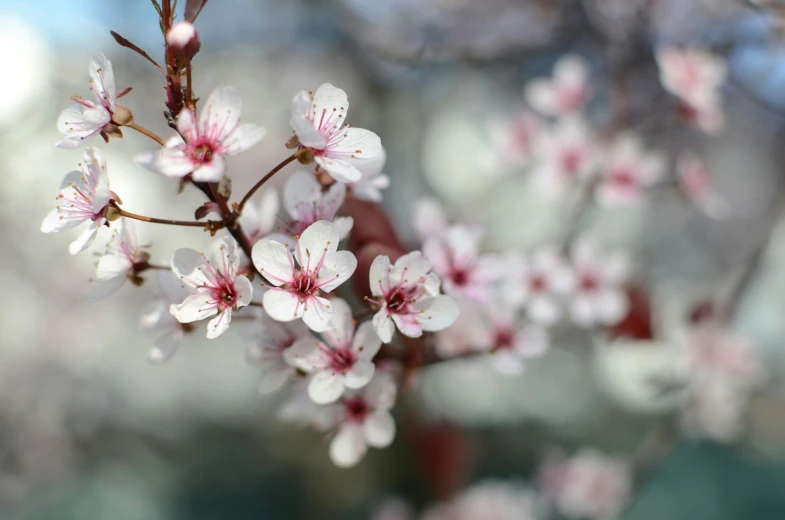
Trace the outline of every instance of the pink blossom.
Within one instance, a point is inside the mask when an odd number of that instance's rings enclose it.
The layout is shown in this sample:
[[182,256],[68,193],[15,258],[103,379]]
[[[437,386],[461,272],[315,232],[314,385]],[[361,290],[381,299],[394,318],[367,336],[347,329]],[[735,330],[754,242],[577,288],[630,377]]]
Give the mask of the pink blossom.
[[363,177],[359,168],[362,162],[373,158],[382,151],[381,141],[376,134],[368,130],[352,128],[345,124],[349,105],[346,92],[326,82],[314,93],[303,91],[296,95],[292,102],[292,116],[290,122],[301,146],[309,149],[313,152],[315,162],[339,181],[348,183],[356,182]]
[[180,323],[189,323],[215,316],[207,325],[207,338],[213,339],[221,335],[228,329],[233,312],[247,305],[252,299],[252,285],[248,278],[237,273],[241,263],[236,248],[236,242],[230,236],[222,239],[214,241],[209,259],[204,254],[189,248],[182,248],[175,251],[171,261],[172,270],[190,290],[192,294],[180,303],[170,305],[170,312]]
[[[60,148],[71,149],[79,147],[85,140],[103,132],[112,122],[112,118],[117,106],[116,101],[118,97],[116,90],[112,65],[105,55],[99,53],[92,57],[89,67],[90,81],[90,86],[97,103],[89,101],[79,96],[74,96],[70,99],[76,102],[63,111],[57,121],[57,129],[66,136],[55,145]],[[127,91],[121,92],[121,96]]]
[[309,395],[315,403],[324,404],[335,402],[343,394],[345,389],[360,389],[372,379],[375,369],[372,360],[381,347],[381,341],[368,320],[355,329],[351,307],[341,298],[336,298],[331,301],[334,310],[331,321],[331,329],[322,334],[324,342],[308,337],[299,340],[286,355],[291,363],[306,372],[312,374],[309,385]]
[[510,255],[507,260],[511,278],[503,287],[507,301],[512,305],[524,307],[529,318],[532,322],[540,325],[549,326],[559,321],[563,316],[562,299],[574,286],[574,275],[566,261],[556,248],[548,246],[536,250],[528,260],[517,255]]
[[445,329],[454,323],[458,316],[458,306],[453,298],[439,294],[440,282],[439,277],[431,272],[431,265],[427,258],[418,250],[402,256],[392,265],[388,257],[383,255],[376,257],[370,268],[370,287],[375,300],[368,299],[380,307],[379,311],[374,315],[373,324],[381,340],[386,343],[390,342],[396,327],[403,334],[410,337],[420,337],[424,331],[436,331]]
[[457,225],[450,227],[442,237],[432,237],[426,240],[423,246],[423,252],[432,265],[432,269],[442,280],[444,292],[453,296],[463,295],[480,302],[486,301],[494,285],[503,274],[501,260],[494,255],[486,254],[482,256],[479,252],[479,235],[469,228],[464,226]]
[[94,240],[99,228],[106,223],[106,214],[111,197],[105,159],[97,148],[86,148],[83,162],[79,164],[82,169],[69,172],[64,179],[57,199],[58,203],[57,207],[46,217],[41,226],[41,231],[45,233],[59,233],[73,228],[85,222],[90,222],[89,226],[69,247],[70,254],[76,254],[87,248]]
[[330,292],[348,279],[356,269],[357,261],[351,252],[337,250],[339,239],[338,229],[332,222],[321,220],[311,225],[297,238],[293,256],[287,246],[271,239],[262,240],[253,247],[252,256],[254,265],[272,285],[263,298],[264,307],[272,319],[279,321],[290,321],[301,318],[314,332],[322,332],[330,329],[333,310],[331,303],[320,295]]
[[461,493],[449,502],[432,507],[422,516],[422,520],[544,520],[546,516],[542,510],[540,500],[534,492],[520,483],[489,480],[475,484]]
[[262,373],[262,380],[259,385],[259,392],[268,393],[277,391],[297,376],[297,369],[292,358],[292,348],[298,341],[311,338],[310,330],[302,321],[280,322],[272,319],[264,313],[260,325],[253,335],[255,344],[247,350],[246,358],[249,363],[260,366]]
[[538,148],[538,144],[542,129],[542,123],[538,116],[537,116],[527,109],[518,114],[512,122],[504,125],[500,131],[499,141],[500,139],[504,157],[509,161],[518,164],[526,164],[531,160]]
[[557,511],[570,518],[586,518],[592,520],[604,520],[617,517],[629,501],[632,481],[629,465],[623,460],[608,456],[592,448],[585,448],[567,460],[550,462],[544,469],[544,492],[552,499]]
[[548,350],[550,343],[549,335],[546,329],[534,323],[526,323],[519,314],[516,308],[509,305],[497,298],[484,307],[484,324],[480,329],[484,337],[481,341],[483,350],[489,351],[492,365],[502,374],[519,374],[523,371],[528,360],[542,357]]
[[397,389],[392,377],[387,374],[380,373],[361,391],[346,392],[340,401],[324,408],[318,421],[318,426],[327,431],[331,431],[333,436],[329,448],[330,459],[339,467],[350,467],[356,465],[366,453],[368,446],[383,448],[391,444],[396,433],[395,422],[389,411],[395,403]]
[[629,309],[629,300],[623,285],[627,278],[629,268],[625,257],[619,254],[600,256],[592,243],[584,239],[577,242],[571,250],[571,258],[575,276],[574,290],[571,295],[570,312],[572,320],[576,325],[587,328],[599,325],[608,327],[616,325],[626,316]]
[[241,215],[239,221],[250,242],[254,244],[272,233],[277,222],[279,207],[280,205],[277,192],[273,189],[268,189],[263,191],[261,197],[257,203],[250,199],[244,207]]
[[578,183],[586,181],[594,172],[599,163],[596,143],[585,121],[577,117],[566,117],[559,120],[553,128],[542,134],[538,142],[539,159],[534,168],[533,175],[549,196],[557,197],[563,195],[571,188],[575,187]]
[[665,173],[665,159],[660,153],[654,153],[645,151],[639,139],[636,135],[628,133],[620,136],[611,144],[607,152],[602,168],[601,180],[596,191],[597,201],[604,206],[622,206],[631,205],[639,201],[643,195],[645,188],[661,180]]
[[330,221],[335,225],[341,240],[347,237],[353,225],[353,219],[349,217],[338,217],[337,214],[345,199],[346,191],[346,185],[339,183],[335,183],[326,190],[322,192],[322,186],[310,172],[298,171],[291,176],[284,187],[283,194],[284,207],[292,220],[285,225],[287,233],[291,235],[299,235],[312,224],[320,220]]
[[526,100],[534,109],[543,114],[551,116],[559,116],[580,111],[590,99],[589,70],[589,65],[582,57],[575,55],[565,55],[555,64],[552,79],[540,79],[532,81],[527,85],[524,92]]
[[190,174],[195,181],[204,182],[219,182],[225,171],[224,157],[236,154],[250,148],[259,142],[265,135],[265,129],[251,123],[240,123],[242,104],[239,92],[234,87],[219,87],[212,92],[204,103],[197,120],[193,110],[185,107],[177,117],[177,127],[179,134],[170,138],[159,152],[143,154],[137,157],[137,161],[145,167],[169,177],[183,177]]
[[720,89],[727,76],[727,65],[723,59],[700,49],[681,49],[674,47],[663,47],[657,51],[656,57],[660,72],[660,81],[666,90],[679,98],[679,111],[689,121],[694,123],[705,132],[712,134],[717,133],[724,125],[724,117],[722,111]]
[[94,283],[90,291],[90,298],[101,298],[109,295],[119,290],[130,277],[134,275],[138,266],[146,263],[149,258],[149,254],[139,247],[132,222],[124,217],[119,222],[109,243],[106,252],[99,259],[97,263],[96,274],[93,279]]
[[712,181],[703,161],[697,156],[690,152],[682,152],[677,159],[677,174],[679,183],[682,189],[699,210],[712,218],[721,219],[726,218],[730,210],[728,201],[718,194],[714,188]]

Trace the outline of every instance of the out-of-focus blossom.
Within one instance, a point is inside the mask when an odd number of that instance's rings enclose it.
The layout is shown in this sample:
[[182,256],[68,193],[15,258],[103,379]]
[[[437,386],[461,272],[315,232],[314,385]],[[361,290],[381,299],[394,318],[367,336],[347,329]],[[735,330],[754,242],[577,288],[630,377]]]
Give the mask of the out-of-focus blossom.
[[582,57],[575,55],[566,55],[559,59],[554,68],[553,77],[549,79],[540,79],[531,81],[526,87],[524,92],[527,103],[533,108],[543,114],[551,116],[559,116],[580,111],[590,99],[591,92],[589,82],[590,71],[588,63]]
[[373,378],[375,367],[372,360],[381,347],[381,341],[376,334],[370,321],[363,322],[356,330],[351,309],[345,301],[339,298],[331,300],[333,308],[330,330],[322,334],[324,342],[308,337],[299,340],[287,354],[287,358],[298,368],[308,373],[312,373],[308,389],[310,398],[318,404],[325,404],[334,402],[343,395],[345,389],[358,389],[364,387]]
[[388,188],[390,183],[390,177],[382,172],[386,161],[386,151],[382,148],[381,152],[371,159],[367,159],[357,164],[357,167],[361,173],[361,177],[358,181],[348,184],[351,193],[356,199],[379,203],[382,201],[382,190]]
[[152,331],[156,336],[147,356],[149,361],[157,363],[168,361],[176,352],[179,348],[185,333],[193,330],[193,325],[186,323],[180,323],[169,311],[170,306],[186,299],[191,293],[171,270],[158,270],[158,298],[144,307],[140,317],[139,324],[142,329]]
[[415,201],[412,207],[412,226],[422,242],[431,237],[443,235],[447,231],[449,224],[443,205],[439,200],[433,197],[421,197]]
[[117,95],[112,65],[105,55],[99,53],[92,57],[89,67],[90,86],[97,103],[86,100],[79,96],[74,96],[70,99],[76,102],[62,112],[57,121],[57,129],[66,136],[55,145],[60,148],[71,149],[79,147],[84,141],[97,134],[101,134],[107,141],[109,136],[120,131],[116,128],[108,128],[113,126],[112,119],[117,107],[116,101],[119,96]]
[[487,306],[486,312],[486,323],[491,326],[485,328],[487,349],[491,352],[491,364],[500,372],[504,374],[519,374],[523,371],[528,360],[540,357],[548,350],[550,341],[548,332],[541,326],[531,323],[524,323],[512,307],[498,302]]
[[353,219],[349,217],[336,217],[337,213],[344,201],[346,193],[346,186],[341,183],[334,183],[328,190],[323,192],[321,186],[312,173],[297,171],[287,182],[283,191],[283,198],[284,206],[292,220],[286,226],[286,230],[290,235],[298,236],[313,223],[320,220],[330,221],[336,226],[340,239],[344,239],[350,231],[353,225]]
[[346,392],[339,402],[325,407],[321,412],[321,417],[318,422],[322,429],[334,432],[329,449],[330,458],[338,467],[350,467],[356,465],[366,453],[368,446],[383,448],[391,445],[396,431],[395,422],[389,411],[395,403],[397,389],[394,380],[388,374],[380,373],[360,392]]
[[151,170],[170,177],[183,177],[190,174],[195,181],[204,182],[219,182],[223,176],[225,169],[224,157],[236,154],[250,148],[259,142],[265,135],[265,129],[254,124],[240,122],[242,102],[239,92],[233,87],[224,86],[216,88],[205,101],[197,118],[192,108],[184,108],[177,117],[177,127],[179,134],[168,139],[165,146],[158,152],[142,154],[136,158],[139,163]]
[[706,51],[694,48],[682,49],[674,47],[662,47],[656,53],[656,58],[660,71],[660,81],[667,91],[679,98],[679,111],[685,118],[706,132],[712,134],[717,133],[724,125],[720,89],[727,76],[727,65],[725,60]]
[[234,239],[229,236],[213,242],[209,260],[204,254],[189,248],[182,248],[175,251],[171,261],[172,269],[182,282],[191,289],[192,294],[180,303],[170,305],[170,312],[180,323],[190,323],[215,316],[207,325],[207,338],[216,338],[227,330],[231,322],[232,312],[247,305],[251,300],[253,290],[251,282],[246,276],[238,274],[240,260]]
[[122,287],[126,281],[134,275],[138,267],[146,264],[149,259],[149,254],[139,247],[132,222],[128,219],[122,218],[108,245],[107,251],[98,259],[95,277],[91,280],[94,282],[89,293],[91,298],[101,298],[114,293]]
[[728,201],[717,193],[703,161],[696,155],[690,152],[683,152],[677,159],[677,175],[679,183],[682,189],[699,210],[714,219],[722,219],[728,216],[730,209]]
[[543,473],[543,490],[559,512],[569,518],[599,520],[607,520],[615,518],[619,515],[630,499],[632,479],[629,465],[623,460],[606,455],[592,448],[584,448],[569,459],[552,461],[546,464]]
[[311,337],[310,329],[301,321],[281,322],[272,319],[265,313],[262,317],[258,329],[254,331],[252,338],[255,342],[246,352],[246,359],[249,363],[260,366],[263,378],[259,384],[259,391],[263,393],[271,393],[279,390],[296,376],[297,370],[291,358],[292,347],[297,341]]
[[517,482],[508,482],[493,480],[487,480],[476,484],[464,491],[450,502],[435,506],[426,511],[422,517],[424,520],[545,520],[546,516],[537,496],[532,490]]
[[299,144],[313,152],[315,162],[339,181],[348,183],[357,182],[363,177],[359,167],[362,161],[372,159],[382,151],[381,141],[376,134],[368,130],[350,127],[345,124],[349,103],[345,92],[326,82],[314,93],[302,91],[294,97],[292,103],[292,116],[290,122],[297,136]]
[[629,267],[625,257],[619,254],[600,255],[592,243],[585,239],[576,242],[571,251],[571,260],[575,275],[575,286],[570,303],[570,316],[575,324],[582,327],[592,327],[597,325],[608,326],[616,325],[627,313],[629,308],[629,301],[623,285],[628,276]]
[[720,441],[728,442],[736,439],[743,430],[743,414],[751,392],[767,378],[762,363],[756,352],[754,345],[744,338],[736,336],[715,323],[708,321],[695,326],[688,340],[688,347],[691,355],[690,400],[682,417],[685,428],[689,433],[699,436],[704,435]]
[[517,165],[526,165],[531,161],[538,149],[540,136],[542,131],[542,122],[538,116],[527,109],[519,113],[512,122],[498,125],[495,129],[495,140],[501,144],[501,153],[507,162]]
[[564,258],[555,247],[543,247],[533,253],[528,260],[516,255],[508,255],[509,270],[512,274],[511,280],[503,286],[506,298],[510,304],[518,306],[523,304],[530,320],[535,323],[546,326],[553,325],[561,319],[563,314],[562,298],[574,287],[574,275]]
[[464,295],[476,301],[483,302],[488,299],[495,283],[503,276],[502,261],[495,255],[479,253],[479,235],[468,227],[458,225],[450,227],[441,237],[432,237],[426,240],[423,245],[423,252],[431,264],[433,271],[441,278],[444,292],[456,297]]
[[402,499],[397,497],[392,497],[386,499],[375,507],[371,515],[371,520],[414,520],[414,513],[410,505]]
[[645,151],[641,142],[637,135],[626,133],[618,137],[610,146],[603,162],[601,179],[596,191],[597,201],[604,206],[625,206],[634,204],[640,200],[645,188],[661,180],[665,173],[665,159],[660,153]]
[[87,149],[82,163],[80,163],[81,170],[75,170],[67,173],[63,181],[57,198],[58,206],[46,217],[41,226],[41,231],[45,233],[62,232],[73,228],[85,222],[90,221],[89,227],[68,247],[71,254],[77,254],[89,246],[94,240],[100,226],[106,223],[106,214],[111,197],[105,159],[99,150],[91,147]]
[[577,184],[589,178],[598,165],[599,155],[597,151],[598,147],[589,128],[583,119],[579,117],[566,117],[559,120],[554,127],[547,132],[543,132],[538,142],[539,159],[533,173],[540,184],[549,195],[554,196],[562,195]]
[[314,332],[322,332],[331,328],[332,304],[320,294],[330,292],[348,279],[356,269],[357,260],[350,251],[338,251],[339,233],[334,223],[322,220],[314,223],[304,231],[297,240],[293,256],[287,246],[271,239],[264,239],[253,246],[252,257],[254,265],[272,285],[263,298],[264,308],[273,320],[288,322],[301,318]]
[[439,276],[431,272],[431,265],[427,258],[418,250],[402,256],[392,265],[388,257],[383,255],[376,257],[370,268],[370,290],[376,300],[368,300],[380,306],[379,311],[373,316],[373,324],[381,340],[386,343],[390,342],[396,327],[403,334],[410,337],[420,337],[424,331],[436,331],[445,329],[456,321],[459,310],[454,298],[439,294],[440,284]]
[[275,227],[280,204],[277,193],[274,189],[263,190],[260,200],[256,203],[250,199],[243,208],[239,221],[250,242],[254,244],[272,233]]

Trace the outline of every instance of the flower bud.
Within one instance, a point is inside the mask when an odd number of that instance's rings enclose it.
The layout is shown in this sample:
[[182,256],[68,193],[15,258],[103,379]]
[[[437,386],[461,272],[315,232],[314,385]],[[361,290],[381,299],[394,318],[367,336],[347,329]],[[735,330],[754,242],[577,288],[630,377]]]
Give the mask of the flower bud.
[[198,35],[193,25],[189,22],[184,21],[176,24],[166,33],[166,41],[169,47],[178,57],[182,57],[188,59],[192,58],[199,50],[201,46]]
[[120,126],[124,126],[128,125],[132,123],[134,119],[133,114],[130,109],[124,106],[118,105],[114,111],[112,115],[112,121]]

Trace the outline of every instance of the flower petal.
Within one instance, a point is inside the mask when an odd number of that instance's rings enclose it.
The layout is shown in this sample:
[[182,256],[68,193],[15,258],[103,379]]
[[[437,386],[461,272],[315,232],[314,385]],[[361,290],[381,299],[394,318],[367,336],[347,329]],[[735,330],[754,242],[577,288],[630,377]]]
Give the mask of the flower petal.
[[206,337],[209,339],[214,339],[220,336],[228,329],[231,322],[232,310],[231,308],[227,307],[208,323]]
[[353,253],[349,251],[338,251],[327,256],[320,271],[319,279],[329,281],[321,286],[321,290],[325,292],[330,292],[350,278],[355,271],[357,266],[357,260]]
[[101,224],[99,221],[93,221],[86,230],[81,233],[78,238],[69,245],[69,250],[70,254],[75,255],[82,251],[91,245],[95,238],[98,230]]
[[213,154],[210,162],[201,164],[196,166],[192,173],[192,177],[194,181],[203,182],[218,182],[222,179],[225,169],[225,164],[221,155],[217,154]]
[[314,160],[317,164],[333,176],[338,182],[351,183],[360,180],[362,175],[359,169],[346,159],[328,156],[317,156]]
[[299,265],[305,269],[314,269],[325,250],[328,255],[336,251],[338,246],[339,238],[335,225],[330,221],[320,220],[310,225],[302,234],[297,241],[296,256]]
[[329,345],[336,349],[346,348],[351,346],[355,329],[351,307],[346,301],[340,298],[333,298],[332,303],[334,311],[331,320],[331,329],[324,334],[325,339]]
[[386,306],[383,306],[374,316],[372,320],[372,324],[377,334],[383,343],[388,343],[390,342],[395,331],[395,324],[386,311]]
[[343,376],[334,372],[327,370],[315,373],[308,386],[308,393],[310,398],[317,404],[327,404],[335,402],[344,393],[344,387]]
[[421,323],[424,330],[431,331],[436,331],[445,329],[450,326],[457,320],[459,313],[459,308],[456,301],[450,296],[440,295],[433,298],[428,306],[423,313],[417,315],[417,319]]
[[164,333],[156,339],[153,346],[149,351],[147,356],[149,361],[157,363],[168,361],[175,353],[178,349],[182,341],[183,333],[181,329],[178,329]]
[[343,383],[347,388],[358,389],[368,384],[368,383],[372,378],[375,370],[375,366],[372,362],[363,360],[356,360],[351,368],[345,373]]
[[266,134],[266,129],[255,124],[245,123],[240,125],[223,140],[221,144],[220,153],[227,155],[232,155],[246,150],[252,147],[262,140]]
[[384,448],[390,445],[394,438],[396,431],[395,423],[390,413],[386,411],[376,411],[368,416],[363,424],[363,428],[366,440],[368,445],[379,448]]
[[276,241],[269,239],[265,239],[256,243],[252,250],[252,260],[254,265],[271,284],[277,287],[292,280],[293,276],[293,268],[291,256],[286,246]]
[[207,318],[217,313],[217,308],[209,293],[205,292],[201,292],[192,295],[185,299],[182,303],[170,305],[169,312],[181,323],[189,323]]
[[364,430],[360,425],[354,424],[346,424],[340,428],[338,433],[331,442],[329,450],[329,454],[330,458],[336,466],[347,468],[355,465],[360,461],[367,451],[367,447]]
[[287,322],[303,317],[304,305],[299,301],[298,297],[285,290],[276,288],[272,288],[263,295],[263,302],[264,308],[270,317],[277,321]]
[[212,142],[221,142],[238,126],[242,108],[242,100],[239,92],[236,88],[229,86],[222,86],[213,90],[204,103],[198,118],[198,126],[200,135]]
[[311,297],[306,302],[302,317],[304,322],[309,328],[315,332],[324,332],[330,329],[331,325],[330,321],[333,312],[333,308],[330,301],[321,297]]
[[365,321],[359,325],[354,335],[354,340],[351,348],[357,353],[359,359],[371,361],[378,352],[381,346],[381,340],[374,328],[374,325],[369,321]]

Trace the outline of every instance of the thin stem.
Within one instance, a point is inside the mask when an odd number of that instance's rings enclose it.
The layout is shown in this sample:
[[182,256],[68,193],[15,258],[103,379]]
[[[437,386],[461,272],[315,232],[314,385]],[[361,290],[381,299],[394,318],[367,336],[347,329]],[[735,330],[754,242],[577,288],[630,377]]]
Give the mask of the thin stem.
[[296,155],[293,154],[284,160],[267,173],[267,174],[250,189],[242,199],[237,208],[237,214],[240,215],[245,205],[248,201],[270,178],[287,165],[296,159]]
[[191,227],[212,228],[217,224],[223,225],[223,223],[217,222],[209,222],[185,221],[166,219],[162,219],[136,214],[115,206],[119,213],[124,217],[145,222]]
[[186,66],[186,78],[187,82],[186,103],[187,106],[195,109],[193,98],[192,72],[191,60],[192,59],[188,59]]
[[131,123],[126,126],[143,134],[152,139],[158,143],[162,146],[166,146],[166,141],[162,138],[153,132],[135,123]]

